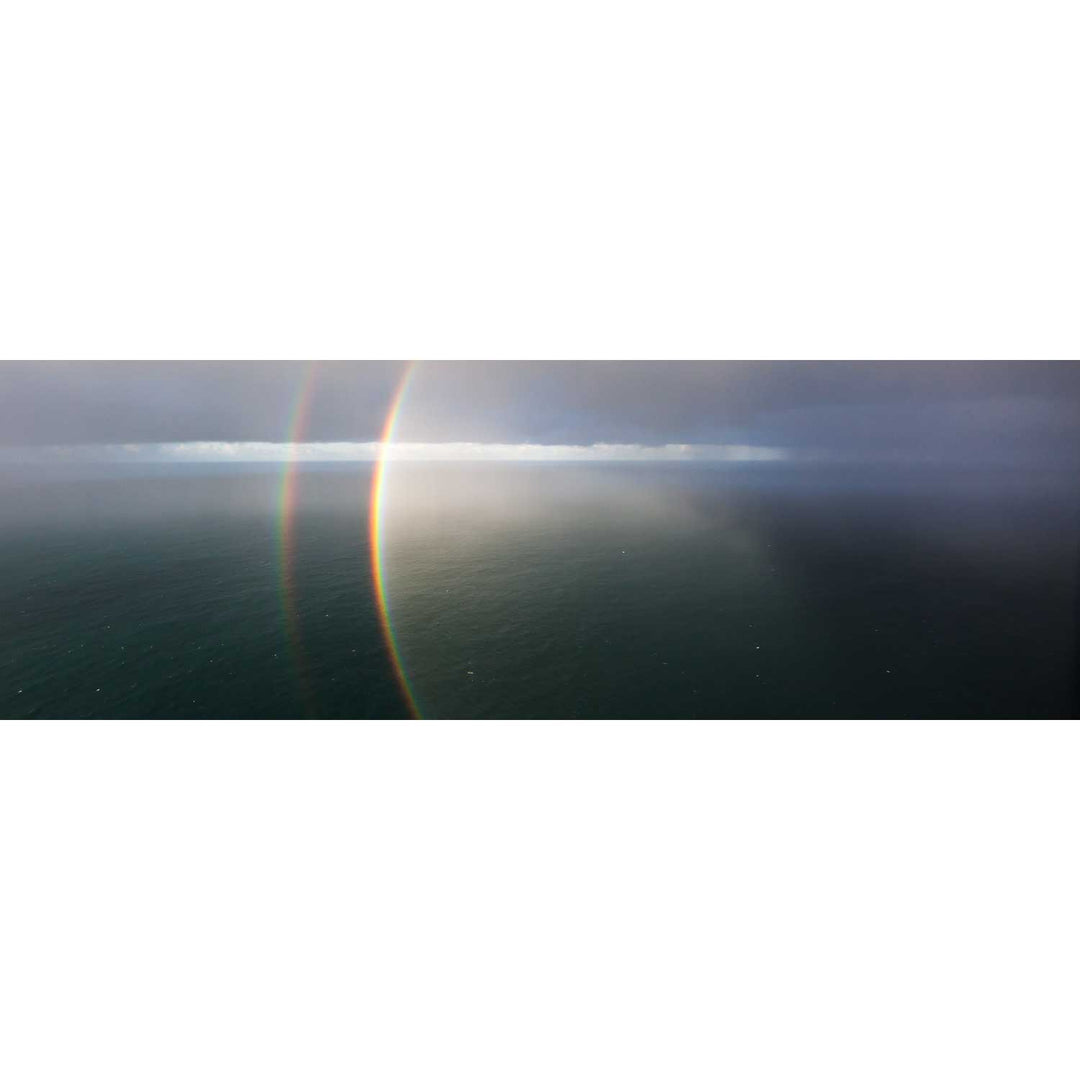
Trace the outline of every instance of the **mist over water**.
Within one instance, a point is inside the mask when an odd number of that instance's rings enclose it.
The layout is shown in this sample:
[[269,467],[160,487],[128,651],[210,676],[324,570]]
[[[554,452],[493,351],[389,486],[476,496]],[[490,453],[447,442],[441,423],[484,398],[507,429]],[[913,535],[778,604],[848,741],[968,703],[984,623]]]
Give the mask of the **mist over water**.
[[1075,494],[1067,476],[898,468],[622,467],[568,471],[549,469],[430,470],[399,475],[387,528],[387,573],[404,664],[424,709],[443,716],[692,717],[1069,715],[1075,659],[1073,617],[1077,545]]
[[[389,607],[402,664],[425,717],[882,717],[1069,716],[1075,708],[1078,495],[1070,473],[892,466],[395,463],[388,469],[382,554]],[[281,468],[248,464],[32,469],[0,475],[0,715],[11,717],[403,717],[408,715],[380,627],[370,566],[370,465],[300,467],[291,594],[284,589],[278,521]]]

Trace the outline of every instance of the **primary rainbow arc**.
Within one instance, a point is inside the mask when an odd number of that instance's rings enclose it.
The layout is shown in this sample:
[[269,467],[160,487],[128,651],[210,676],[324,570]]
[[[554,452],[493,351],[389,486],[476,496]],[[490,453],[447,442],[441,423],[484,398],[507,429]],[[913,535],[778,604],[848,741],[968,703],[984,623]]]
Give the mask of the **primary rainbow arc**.
[[403,402],[416,365],[410,362],[399,384],[391,403],[380,439],[373,480],[369,515],[371,563],[380,628],[389,653],[396,678],[411,715],[418,720],[423,717],[414,691],[408,679],[395,633],[387,591],[384,552],[385,501],[388,457]]

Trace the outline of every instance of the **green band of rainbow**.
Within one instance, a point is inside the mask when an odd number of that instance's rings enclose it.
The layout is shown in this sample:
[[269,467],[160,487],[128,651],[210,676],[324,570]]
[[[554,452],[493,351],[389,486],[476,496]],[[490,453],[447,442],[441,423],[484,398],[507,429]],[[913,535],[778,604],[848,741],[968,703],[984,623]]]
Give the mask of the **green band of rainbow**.
[[416,366],[410,362],[398,386],[390,405],[379,442],[379,449],[373,477],[369,515],[371,564],[380,628],[389,653],[396,678],[411,715],[417,719],[422,719],[422,711],[407,677],[399,646],[396,639],[387,592],[383,546],[384,542],[385,504],[388,454],[404,398]]

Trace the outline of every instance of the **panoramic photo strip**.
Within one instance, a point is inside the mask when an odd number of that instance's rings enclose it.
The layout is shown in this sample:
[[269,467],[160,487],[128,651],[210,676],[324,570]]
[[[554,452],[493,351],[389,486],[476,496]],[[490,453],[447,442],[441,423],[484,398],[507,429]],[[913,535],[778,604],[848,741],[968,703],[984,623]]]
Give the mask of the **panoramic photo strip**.
[[1071,717],[1077,715],[1080,524],[1080,364],[1065,362],[732,361],[313,362],[11,362],[0,365],[0,547],[6,572],[0,580],[0,715],[7,718],[678,719]]

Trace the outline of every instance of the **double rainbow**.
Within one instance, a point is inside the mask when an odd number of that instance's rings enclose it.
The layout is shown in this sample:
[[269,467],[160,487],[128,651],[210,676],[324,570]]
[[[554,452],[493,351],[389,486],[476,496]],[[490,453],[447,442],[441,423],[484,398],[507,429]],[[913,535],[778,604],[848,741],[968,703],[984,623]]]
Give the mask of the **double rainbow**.
[[[287,636],[294,660],[305,709],[310,716],[315,710],[300,624],[295,575],[296,536],[295,531],[299,470],[298,445],[305,441],[318,364],[312,361],[307,367],[300,383],[288,426],[288,456],[281,480],[277,529],[283,617]],[[409,363],[394,393],[380,438],[373,476],[369,508],[369,546],[378,620],[396,679],[410,715],[418,720],[422,713],[405,671],[390,612],[383,552],[388,451],[391,444],[401,407],[416,365]]]

